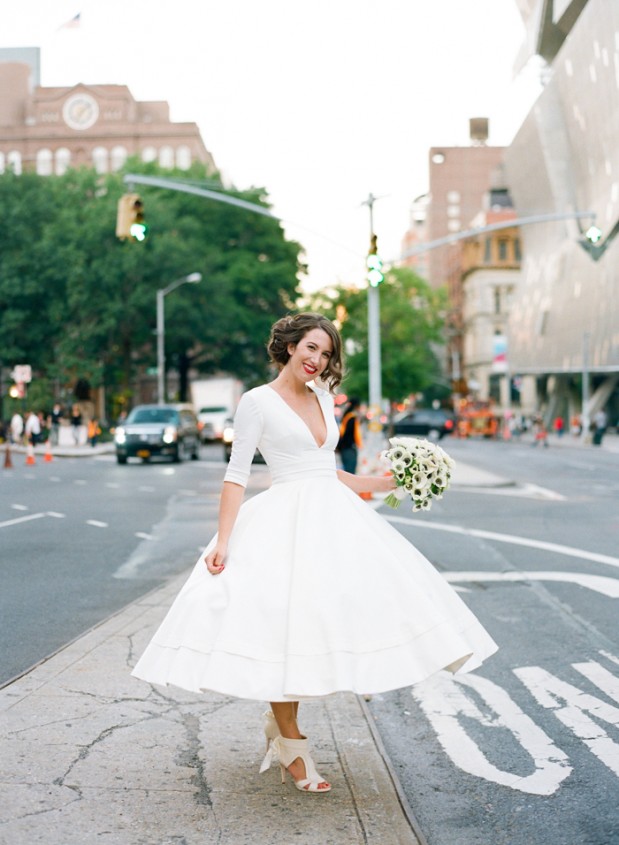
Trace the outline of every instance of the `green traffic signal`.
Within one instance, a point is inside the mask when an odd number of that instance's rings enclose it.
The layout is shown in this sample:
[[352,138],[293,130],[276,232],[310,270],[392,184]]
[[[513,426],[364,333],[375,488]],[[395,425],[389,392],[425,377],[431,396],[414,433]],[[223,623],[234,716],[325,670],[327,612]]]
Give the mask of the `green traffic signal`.
[[597,244],[601,240],[602,232],[597,226],[593,225],[586,231],[585,236],[589,242],[593,244]]
[[371,239],[370,252],[367,257],[366,263],[368,269],[367,278],[369,283],[372,287],[376,287],[384,281],[383,264],[382,260],[377,253],[377,239],[376,235],[372,235]]

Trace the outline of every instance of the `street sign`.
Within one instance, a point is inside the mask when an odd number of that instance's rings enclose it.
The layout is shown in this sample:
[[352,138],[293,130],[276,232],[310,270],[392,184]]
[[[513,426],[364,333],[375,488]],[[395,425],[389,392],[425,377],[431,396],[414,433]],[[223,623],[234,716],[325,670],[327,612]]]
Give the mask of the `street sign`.
[[32,380],[32,370],[30,365],[24,364],[22,365],[16,365],[10,374],[12,379],[17,383],[30,383]]

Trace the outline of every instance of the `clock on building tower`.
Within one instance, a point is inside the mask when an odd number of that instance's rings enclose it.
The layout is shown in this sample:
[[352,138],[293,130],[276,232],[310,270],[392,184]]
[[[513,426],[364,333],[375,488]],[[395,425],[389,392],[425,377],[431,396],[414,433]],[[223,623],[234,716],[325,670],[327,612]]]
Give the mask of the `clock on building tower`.
[[77,93],[66,100],[63,107],[63,118],[66,124],[71,128],[77,130],[84,130],[90,128],[97,120],[99,113],[99,108],[95,99],[87,93]]

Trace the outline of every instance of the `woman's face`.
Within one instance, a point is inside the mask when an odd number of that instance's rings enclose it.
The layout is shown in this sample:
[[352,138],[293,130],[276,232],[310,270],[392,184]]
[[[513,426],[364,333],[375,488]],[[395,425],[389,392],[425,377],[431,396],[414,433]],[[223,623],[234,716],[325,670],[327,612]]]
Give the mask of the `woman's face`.
[[331,338],[323,329],[315,328],[307,332],[297,344],[288,344],[288,351],[290,358],[286,365],[302,381],[307,382],[320,377],[328,365],[333,349]]

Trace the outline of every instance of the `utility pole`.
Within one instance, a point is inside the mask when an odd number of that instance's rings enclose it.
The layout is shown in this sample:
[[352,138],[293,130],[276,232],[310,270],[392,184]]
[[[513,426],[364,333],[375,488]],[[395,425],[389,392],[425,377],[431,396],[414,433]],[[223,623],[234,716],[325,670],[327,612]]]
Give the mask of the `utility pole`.
[[[372,422],[376,421],[380,425],[380,416],[382,409],[382,383],[381,360],[380,315],[379,285],[382,280],[382,274],[380,270],[380,261],[376,253],[376,236],[374,232],[373,205],[377,198],[371,192],[363,203],[369,207],[370,223],[370,253],[368,257],[368,347],[369,382],[369,401],[373,416]],[[372,256],[376,257],[376,267],[370,260]],[[378,274],[372,282],[372,274],[375,270]]]

